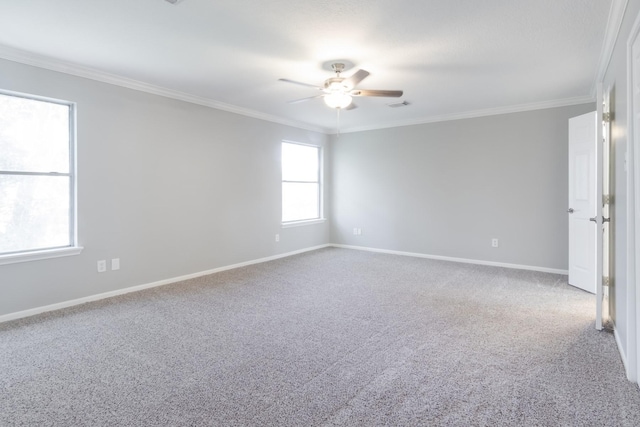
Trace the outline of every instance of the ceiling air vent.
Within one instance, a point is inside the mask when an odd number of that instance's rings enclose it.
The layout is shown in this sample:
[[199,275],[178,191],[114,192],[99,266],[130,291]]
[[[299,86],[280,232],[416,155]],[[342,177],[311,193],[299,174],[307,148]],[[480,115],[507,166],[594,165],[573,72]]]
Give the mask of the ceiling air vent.
[[168,2],[172,4],[176,4],[181,2],[183,0],[165,0]]
[[397,103],[386,104],[390,107],[393,108],[395,108],[402,107],[410,105],[405,99],[404,101]]

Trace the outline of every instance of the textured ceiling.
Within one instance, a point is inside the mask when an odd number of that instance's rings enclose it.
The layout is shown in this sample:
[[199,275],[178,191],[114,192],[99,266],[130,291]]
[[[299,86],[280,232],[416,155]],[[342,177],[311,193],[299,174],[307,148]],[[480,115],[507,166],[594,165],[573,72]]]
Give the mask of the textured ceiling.
[[[277,81],[280,77],[319,85],[332,75],[328,63],[340,58],[355,66],[344,77],[361,67],[372,74],[357,87],[361,89],[403,89],[403,98],[356,98],[357,109],[342,112],[340,120],[343,131],[417,123],[494,111],[574,103],[592,99],[613,0],[267,0],[185,0],[175,5],[162,0],[0,0],[0,56],[10,59],[68,66],[94,71],[145,83],[148,90],[168,93],[186,99],[284,123],[330,132],[336,129],[336,114],[319,99],[292,105],[285,101],[318,94],[314,89]],[[406,100],[410,106],[392,109],[386,104]]]

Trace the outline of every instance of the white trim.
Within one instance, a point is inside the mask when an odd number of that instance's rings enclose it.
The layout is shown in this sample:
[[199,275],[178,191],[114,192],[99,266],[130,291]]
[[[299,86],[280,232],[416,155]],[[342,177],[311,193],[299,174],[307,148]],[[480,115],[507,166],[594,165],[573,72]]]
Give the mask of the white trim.
[[[634,157],[632,161],[635,174],[635,204],[632,218],[635,218],[635,244],[629,258],[635,263],[635,280],[629,280],[629,286],[635,287],[635,301],[634,306],[636,318],[635,332],[636,348],[636,381],[640,382],[640,291],[640,137],[634,141]],[[634,239],[634,236],[630,236],[630,239]]]
[[594,95],[597,89],[597,84],[603,81],[605,73],[609,66],[620,31],[624,15],[628,4],[628,0],[613,0],[611,5],[605,32],[605,36],[602,47],[593,88],[591,93]]
[[323,146],[317,143],[309,143],[296,141],[288,139],[284,139],[280,142],[285,143],[293,144],[317,148],[323,148]]
[[68,246],[55,248],[41,248],[15,253],[0,254],[0,265],[24,262],[59,257],[78,255],[84,249],[78,245],[77,208],[77,145],[76,132],[77,126],[76,103],[74,102],[16,91],[0,89],[0,95],[22,99],[49,103],[67,107],[69,112],[68,119],[68,129],[69,135],[68,146],[69,150],[68,159],[69,172],[60,172],[56,171],[46,172],[12,171],[0,172],[7,175],[56,176],[69,177],[69,235]]
[[290,120],[269,114],[216,101],[209,98],[202,97],[166,88],[113,74],[53,58],[24,51],[0,45],[0,58],[15,62],[85,78],[169,98],[217,109],[279,124],[322,133],[328,133],[327,129],[307,124],[302,122]]
[[297,221],[285,222],[281,224],[281,228],[289,228],[303,226],[309,225],[318,224],[326,222],[326,218],[320,218],[316,219],[308,220]]
[[[281,222],[282,228],[296,227],[321,223],[325,221],[324,214],[324,156],[324,147],[320,145],[307,143],[302,143],[289,140],[282,140],[280,147],[282,153],[286,143],[289,147],[295,145],[315,149],[317,154],[317,172],[316,181],[299,180],[285,180],[283,176],[281,178],[282,200],[281,209],[281,218],[284,213],[284,183],[294,183],[317,184],[318,188],[317,194],[318,210],[317,212],[318,216],[314,218],[295,219]],[[283,155],[281,158],[281,169],[282,175],[284,175]]]
[[397,255],[431,259],[462,263],[500,267],[514,269],[534,271],[564,275],[568,275],[568,270],[556,269],[543,267],[523,265],[470,259],[433,255],[418,253],[390,250],[360,246],[337,244],[331,244],[331,246],[339,248],[351,249]]
[[448,114],[413,120],[395,122],[387,124],[355,127],[345,129],[341,129],[340,133],[348,133],[399,127],[457,120],[514,113],[553,108],[583,104],[597,101],[594,96],[583,96],[578,97],[547,101],[503,107],[490,108],[459,113]]
[[331,245],[325,244],[299,250],[257,259],[212,269],[140,285],[125,288],[58,303],[3,315],[0,316],[0,323],[36,315],[42,313],[70,307],[90,302],[139,291],[155,287],[167,285],[173,283],[242,267],[266,262],[324,248]]
[[595,187],[596,195],[596,230],[594,230],[596,237],[596,264],[595,273],[596,295],[596,313],[595,330],[602,330],[603,320],[603,255],[604,251],[603,228],[603,224],[601,218],[603,218],[603,206],[601,202],[603,195],[603,144],[605,140],[603,130],[603,111],[604,107],[603,98],[603,87],[602,83],[597,83],[596,122],[596,139],[595,143],[596,147],[596,189]]
[[632,160],[634,172],[635,200],[635,204],[632,211],[633,215],[631,218],[635,218],[635,236],[630,236],[630,240],[635,238],[635,244],[633,251],[630,255],[631,262],[635,262],[635,280],[629,280],[629,286],[635,287],[635,301],[634,306],[636,318],[636,338],[636,381],[640,375],[640,138],[635,138],[632,142],[634,145],[634,155]]
[[[325,134],[333,134],[334,130],[284,118],[224,103],[207,98],[165,88],[140,81],[116,75],[49,57],[28,52],[6,46],[0,45],[0,58],[15,62],[102,82],[178,100],[221,110],[284,125]],[[484,109],[465,112],[434,116],[425,118],[379,125],[355,127],[341,130],[341,133],[348,133],[448,121],[536,110],[575,105],[587,103],[595,101],[594,95],[509,106]]]
[[39,250],[27,252],[6,254],[0,255],[0,265],[4,265],[45,259],[79,255],[84,248],[80,246],[76,246],[72,247],[69,247]]
[[76,103],[72,101],[69,101],[61,99],[38,95],[26,92],[17,91],[9,90],[2,88],[0,90],[0,94],[10,96],[44,102],[61,105],[63,106],[76,107]]
[[70,137],[74,140],[69,154],[71,162],[70,170],[72,173],[72,192],[70,195],[73,200],[73,208],[70,213],[72,216],[71,225],[72,229],[71,231],[73,240],[71,242],[74,246],[78,247],[80,243],[80,238],[78,226],[78,154],[77,123],[78,125],[77,116],[77,105],[74,101],[70,119],[74,125],[70,129]]
[[614,325],[613,335],[614,334],[615,341],[617,345],[622,362],[626,372],[628,373],[628,369],[628,365],[626,355],[623,349],[618,332]]
[[627,246],[626,250],[627,274],[627,293],[626,297],[627,309],[627,357],[629,363],[624,365],[627,369],[627,376],[630,381],[638,382],[640,367],[640,335],[638,296],[640,292],[636,268],[638,262],[636,258],[638,231],[636,227],[640,222],[636,217],[636,210],[638,201],[636,185],[640,171],[636,169],[638,155],[635,151],[640,150],[639,135],[640,129],[634,128],[635,118],[640,112],[634,110],[634,89],[639,82],[635,82],[633,76],[633,43],[640,38],[640,14],[637,15],[627,40],[626,52],[627,68],[627,136],[627,156],[626,160],[627,170],[626,182],[627,186]]

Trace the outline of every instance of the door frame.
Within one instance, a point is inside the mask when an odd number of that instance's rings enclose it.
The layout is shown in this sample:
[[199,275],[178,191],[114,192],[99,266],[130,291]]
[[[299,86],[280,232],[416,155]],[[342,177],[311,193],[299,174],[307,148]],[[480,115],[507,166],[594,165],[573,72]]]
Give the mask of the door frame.
[[[606,302],[607,315],[602,318],[603,323],[608,322],[612,322],[609,326],[613,327],[615,322],[611,314],[615,311],[612,308],[616,301],[611,299],[611,288],[614,284],[615,279],[612,272],[612,260],[615,256],[611,238],[611,231],[613,226],[611,204],[613,193],[611,183],[611,177],[612,171],[611,158],[611,118],[612,114],[611,99],[612,85],[601,92],[602,98],[598,97],[599,103],[602,107],[601,128],[602,133],[601,150],[602,156],[599,166],[602,172],[601,177],[601,186],[603,194],[602,207],[602,220],[601,231],[603,235],[602,242],[602,277],[601,281],[604,293],[603,305]],[[609,283],[605,284],[605,277],[609,277]],[[609,221],[608,223],[604,223],[605,214]],[[606,204],[604,199],[605,195],[607,197]],[[608,115],[608,120],[605,119],[605,115]]]
[[604,111],[603,84],[598,82],[597,86],[596,133],[596,267],[595,271],[596,277],[596,319],[595,326],[597,330],[602,330],[603,326],[603,234],[602,232],[603,226],[602,220],[603,216],[603,208],[602,204],[603,198],[603,150],[604,132],[603,127]]
[[640,218],[636,218],[640,213],[640,209],[637,205],[640,201],[640,129],[636,129],[634,124],[636,112],[634,106],[634,83],[640,86],[640,82],[635,82],[633,76],[633,45],[636,39],[640,39],[640,13],[633,25],[627,41],[627,128],[627,174],[626,178],[627,190],[627,315],[627,376],[630,381],[637,382],[640,369],[640,322],[640,277],[640,261],[636,256],[636,249],[640,247]]

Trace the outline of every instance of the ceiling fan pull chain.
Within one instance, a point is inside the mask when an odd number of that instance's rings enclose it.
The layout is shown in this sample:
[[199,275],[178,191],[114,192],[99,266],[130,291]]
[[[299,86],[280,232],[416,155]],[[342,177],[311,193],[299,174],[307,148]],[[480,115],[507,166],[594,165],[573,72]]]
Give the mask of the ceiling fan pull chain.
[[340,114],[341,108],[336,108],[337,114],[337,138],[341,137],[340,136]]

